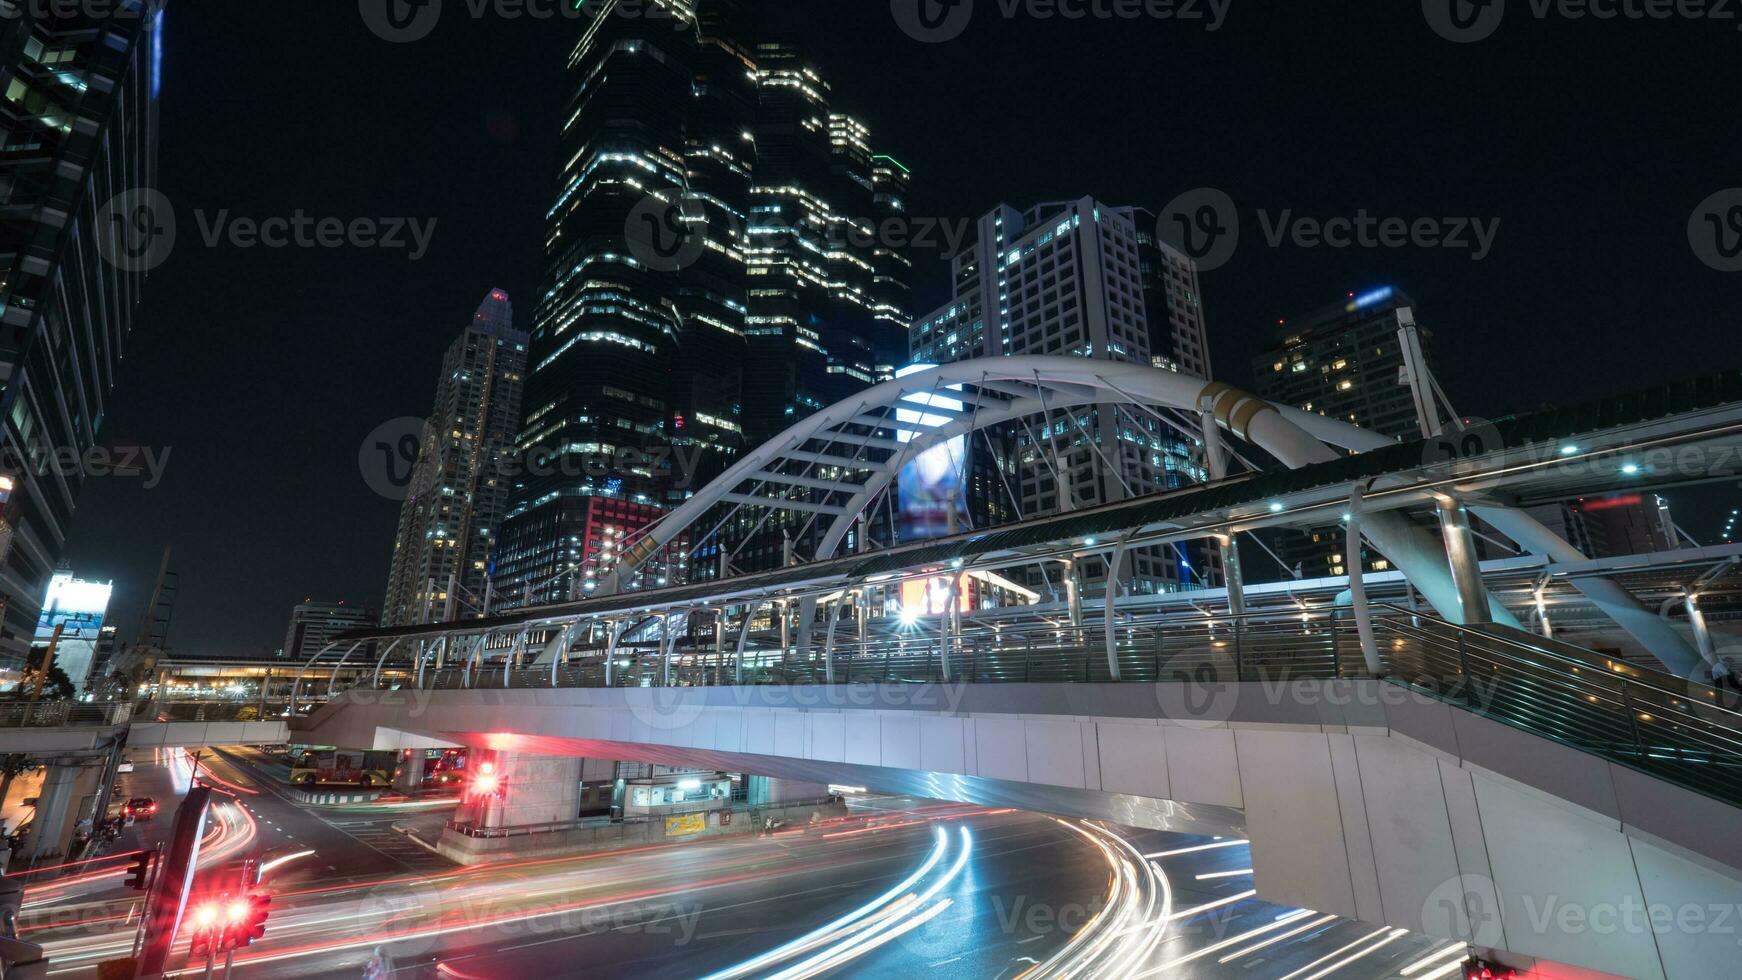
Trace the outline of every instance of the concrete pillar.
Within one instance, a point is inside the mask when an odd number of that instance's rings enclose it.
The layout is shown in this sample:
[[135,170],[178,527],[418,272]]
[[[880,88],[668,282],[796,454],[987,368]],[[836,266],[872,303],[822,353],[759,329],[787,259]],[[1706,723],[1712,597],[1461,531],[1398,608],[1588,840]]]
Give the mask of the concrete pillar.
[[423,749],[400,750],[392,786],[396,791],[409,794],[422,789],[425,758]]
[[492,764],[500,789],[499,798],[474,798],[470,793],[457,818],[461,822],[472,822],[488,828],[517,827],[560,823],[576,819],[579,811],[583,758],[547,756],[507,752],[480,752],[471,766],[473,787],[477,787],[482,765]]
[[[1439,497],[1438,512],[1444,546],[1461,607],[1461,624],[1466,625],[1481,625],[1493,622],[1466,510],[1460,502],[1447,497]],[[1359,567],[1359,553],[1353,556],[1344,556],[1355,564],[1350,567]]]
[[21,857],[31,861],[65,854],[76,824],[76,809],[80,799],[76,791],[81,768],[69,761],[51,763],[47,766],[42,787],[36,805],[30,833]]

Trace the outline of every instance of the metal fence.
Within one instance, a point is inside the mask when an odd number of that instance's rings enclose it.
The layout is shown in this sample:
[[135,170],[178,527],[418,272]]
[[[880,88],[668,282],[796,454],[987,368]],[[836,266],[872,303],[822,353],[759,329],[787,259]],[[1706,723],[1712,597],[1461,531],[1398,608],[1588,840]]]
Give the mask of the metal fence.
[[[1115,679],[1102,627],[1047,623],[995,628],[970,626],[953,637],[918,630],[827,641],[820,628],[807,646],[747,651],[741,671],[733,651],[679,647],[669,658],[646,646],[618,649],[608,672],[603,650],[584,651],[555,666],[449,668],[430,672],[425,684],[436,689],[604,687],[628,687],[822,684],[833,683],[1048,683],[1285,681],[1369,676],[1356,621],[1348,607],[1232,617],[1206,614],[1200,619],[1122,617],[1115,628]],[[1412,609],[1379,603],[1370,619],[1384,677],[1471,711],[1742,806],[1742,694],[1693,684],[1554,640],[1502,627],[1462,627]]]

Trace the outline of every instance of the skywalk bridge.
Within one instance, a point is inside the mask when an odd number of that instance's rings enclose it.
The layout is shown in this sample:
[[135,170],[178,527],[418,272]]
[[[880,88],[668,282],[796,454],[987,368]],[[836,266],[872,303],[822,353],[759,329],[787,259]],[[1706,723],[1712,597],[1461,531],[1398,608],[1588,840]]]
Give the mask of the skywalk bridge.
[[[1718,903],[1742,900],[1742,843],[1735,838],[1742,718],[1726,678],[1724,622],[1739,594],[1736,550],[1692,545],[1656,555],[1592,560],[1549,532],[1523,508],[1584,495],[1651,492],[1736,477],[1742,465],[1742,374],[1735,372],[1570,409],[1506,419],[1447,438],[1404,444],[1168,372],[1070,359],[1008,358],[925,371],[823,412],[745,461],[630,546],[626,567],[652,561],[721,506],[810,511],[832,528],[812,560],[776,571],[513,611],[493,618],[352,633],[308,662],[333,674],[292,691],[293,738],[365,748],[465,743],[498,751],[670,762],[1099,817],[1145,826],[1250,836],[1260,896],[1469,941],[1478,946],[1636,976],[1709,976],[1734,948],[1711,934],[1574,935],[1526,914],[1546,896],[1582,903]],[[1209,451],[1233,434],[1289,467],[870,553],[835,556],[843,531],[878,502],[910,453],[989,424],[1091,403],[1202,428]],[[1248,586],[1231,561],[1226,589],[1161,596],[1083,596],[1074,572],[1089,557],[1116,567],[1129,549],[1243,535],[1262,528],[1333,526],[1388,558],[1397,571],[1345,579]],[[1039,565],[1060,588],[1029,605],[963,611],[957,595],[964,576],[994,576]],[[944,589],[943,614],[898,615],[888,595],[910,581]],[[336,681],[366,643],[379,653],[348,693]],[[1514,553],[1479,562],[1478,533]],[[310,699],[337,695],[305,719]]]

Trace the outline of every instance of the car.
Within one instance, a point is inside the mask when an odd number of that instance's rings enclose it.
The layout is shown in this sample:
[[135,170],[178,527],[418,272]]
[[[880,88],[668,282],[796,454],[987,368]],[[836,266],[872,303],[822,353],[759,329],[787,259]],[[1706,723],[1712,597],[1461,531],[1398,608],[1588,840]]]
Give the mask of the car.
[[158,812],[158,803],[151,797],[136,797],[128,800],[121,806],[121,816],[141,820],[151,819]]

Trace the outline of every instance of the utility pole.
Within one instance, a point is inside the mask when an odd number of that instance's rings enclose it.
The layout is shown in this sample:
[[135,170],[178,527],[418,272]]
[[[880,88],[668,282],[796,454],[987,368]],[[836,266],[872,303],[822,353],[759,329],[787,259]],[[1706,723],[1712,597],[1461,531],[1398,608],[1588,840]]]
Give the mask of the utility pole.
[[56,625],[45,653],[35,682],[30,700],[32,704],[38,702],[45,682],[52,667],[55,653],[64,630],[64,622]]

